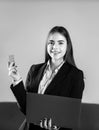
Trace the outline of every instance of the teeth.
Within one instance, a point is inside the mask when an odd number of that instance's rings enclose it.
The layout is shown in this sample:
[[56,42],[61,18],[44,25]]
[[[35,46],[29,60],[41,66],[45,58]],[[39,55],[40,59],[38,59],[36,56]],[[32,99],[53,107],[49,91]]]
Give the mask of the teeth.
[[57,54],[61,52],[51,50],[51,53]]
[[51,51],[54,53],[60,53],[57,51]]
[[56,51],[51,51],[54,53],[59,53]]
[[55,54],[59,54],[59,52],[52,52]]

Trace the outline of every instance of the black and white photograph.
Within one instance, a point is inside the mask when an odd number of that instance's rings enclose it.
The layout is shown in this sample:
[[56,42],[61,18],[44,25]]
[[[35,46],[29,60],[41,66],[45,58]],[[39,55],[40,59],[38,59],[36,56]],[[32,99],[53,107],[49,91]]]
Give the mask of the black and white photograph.
[[0,0],[0,130],[59,130],[99,130],[99,68],[99,62],[98,58],[99,54],[99,14],[98,16],[99,8],[99,0]]

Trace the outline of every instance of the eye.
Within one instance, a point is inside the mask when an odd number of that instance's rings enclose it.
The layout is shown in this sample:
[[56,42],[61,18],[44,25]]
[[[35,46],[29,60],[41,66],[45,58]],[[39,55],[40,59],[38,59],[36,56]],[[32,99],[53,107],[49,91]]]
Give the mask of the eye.
[[59,42],[59,45],[65,44],[63,42]]
[[49,41],[48,44],[54,45],[54,42],[53,41]]

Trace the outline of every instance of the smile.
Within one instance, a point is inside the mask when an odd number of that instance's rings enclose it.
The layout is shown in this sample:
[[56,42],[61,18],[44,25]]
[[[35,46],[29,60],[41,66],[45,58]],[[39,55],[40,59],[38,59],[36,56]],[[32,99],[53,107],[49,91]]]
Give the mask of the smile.
[[56,54],[58,54],[62,52],[55,51],[51,51],[51,53]]

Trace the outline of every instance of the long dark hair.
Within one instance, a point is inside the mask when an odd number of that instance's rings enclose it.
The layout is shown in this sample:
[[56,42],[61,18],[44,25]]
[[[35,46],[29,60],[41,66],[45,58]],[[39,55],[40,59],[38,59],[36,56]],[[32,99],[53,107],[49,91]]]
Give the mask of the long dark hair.
[[67,42],[67,48],[66,52],[64,56],[64,61],[65,61],[71,64],[76,67],[76,66],[73,55],[73,49],[71,39],[69,33],[66,28],[65,28],[61,26],[56,26],[54,27],[49,31],[48,36],[46,41],[45,54],[45,62],[47,62],[50,58],[51,60],[51,58],[48,53],[47,50],[47,41],[50,34],[59,33],[65,37]]

